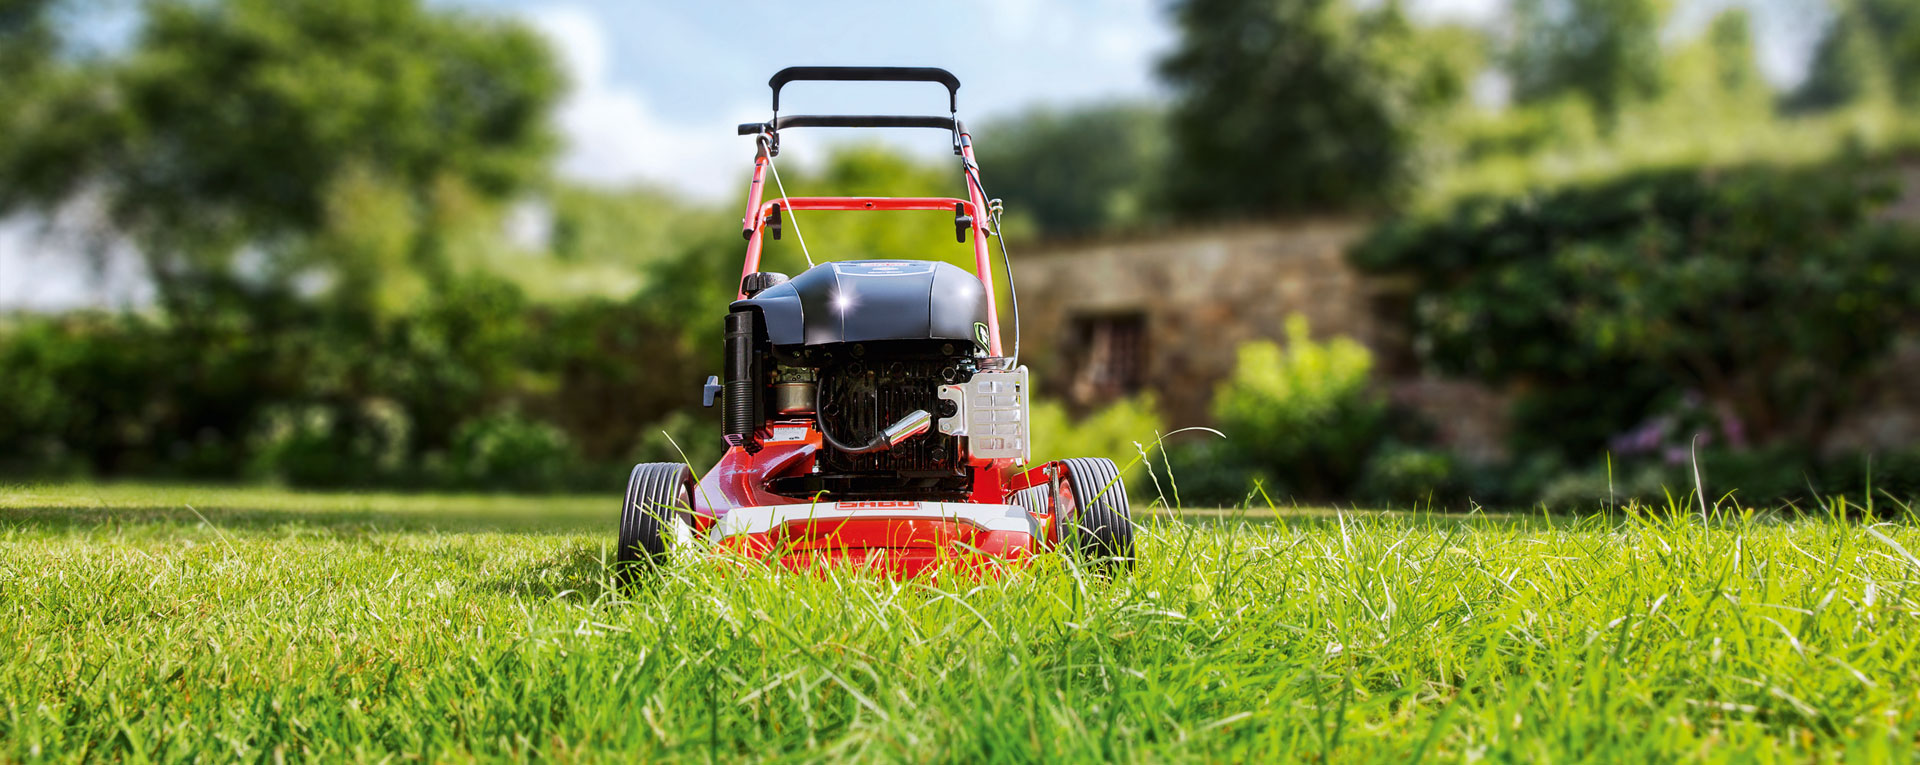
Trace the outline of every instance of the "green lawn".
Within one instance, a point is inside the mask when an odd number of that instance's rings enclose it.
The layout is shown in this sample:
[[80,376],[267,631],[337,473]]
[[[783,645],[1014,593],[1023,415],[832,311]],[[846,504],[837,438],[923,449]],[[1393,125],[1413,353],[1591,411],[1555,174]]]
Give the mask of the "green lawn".
[[1086,578],[1057,558],[998,581],[899,584],[857,576],[785,576],[682,561],[654,586],[625,592],[606,583],[616,496],[553,498],[291,494],[267,490],[62,486],[0,489],[0,760],[350,758],[768,759],[955,760],[1578,760],[1913,759],[1920,739],[1920,532],[1912,523],[1667,519],[1621,514],[1606,520],[1305,513],[1263,522],[1150,520],[1140,570],[1110,583]]

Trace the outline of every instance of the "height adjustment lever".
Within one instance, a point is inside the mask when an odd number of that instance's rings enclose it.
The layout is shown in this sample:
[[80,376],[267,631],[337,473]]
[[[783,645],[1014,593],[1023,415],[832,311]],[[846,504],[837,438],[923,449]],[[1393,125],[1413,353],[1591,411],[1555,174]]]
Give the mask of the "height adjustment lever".
[[782,223],[783,219],[781,205],[777,202],[770,205],[770,211],[764,222],[766,228],[772,239],[779,241],[782,237]]
[[956,202],[954,222],[957,242],[965,244],[967,240],[967,233],[973,226],[974,222],[973,217],[964,213],[964,205]]

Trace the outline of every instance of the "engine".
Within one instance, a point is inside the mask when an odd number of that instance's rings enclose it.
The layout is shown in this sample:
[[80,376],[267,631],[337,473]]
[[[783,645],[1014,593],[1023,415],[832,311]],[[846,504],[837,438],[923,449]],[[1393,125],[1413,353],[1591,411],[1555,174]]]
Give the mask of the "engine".
[[933,418],[952,416],[956,406],[939,398],[940,386],[966,382],[977,370],[969,348],[952,342],[916,341],[833,344],[801,348],[792,353],[775,353],[776,365],[768,374],[768,420],[812,418],[826,443],[817,456],[814,474],[774,479],[768,489],[787,496],[810,497],[825,492],[837,498],[965,497],[971,484],[964,445],[959,436],[945,434],[929,427],[908,437],[887,430],[921,412]]
[[1023,460],[1027,457],[1025,371],[991,367],[1006,360],[991,358],[986,295],[977,278],[949,264],[923,261],[854,261],[823,263],[790,280],[779,274],[754,273],[742,282],[748,297],[734,302],[726,319],[723,433],[729,445],[756,453],[768,429],[810,419],[823,440],[811,473],[771,478],[767,490],[791,497],[965,499],[971,491],[973,466],[992,459]]

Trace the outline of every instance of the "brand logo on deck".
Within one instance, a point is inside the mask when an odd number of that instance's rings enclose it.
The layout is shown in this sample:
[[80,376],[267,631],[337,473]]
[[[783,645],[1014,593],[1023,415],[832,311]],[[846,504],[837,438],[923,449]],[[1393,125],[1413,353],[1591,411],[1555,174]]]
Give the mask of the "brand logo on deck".
[[911,501],[851,501],[838,503],[839,509],[914,509],[918,507],[919,503]]

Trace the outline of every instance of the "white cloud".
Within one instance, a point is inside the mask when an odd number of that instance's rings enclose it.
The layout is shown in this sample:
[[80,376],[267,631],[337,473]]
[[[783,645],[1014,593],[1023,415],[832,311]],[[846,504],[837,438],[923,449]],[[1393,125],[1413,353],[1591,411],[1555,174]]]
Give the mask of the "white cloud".
[[[529,22],[549,39],[561,56],[573,88],[557,109],[556,120],[568,146],[556,169],[563,178],[593,186],[620,187],[647,181],[669,184],[692,195],[712,199],[737,192],[752,151],[749,143],[732,135],[729,124],[681,125],[663,119],[637,90],[610,79],[608,40],[602,23],[589,11],[574,6],[536,8],[527,14]],[[751,121],[755,117],[742,115],[738,122]]]
[[1411,12],[1416,18],[1428,23],[1459,23],[1484,26],[1498,21],[1506,11],[1506,0],[1416,0],[1410,7]]

